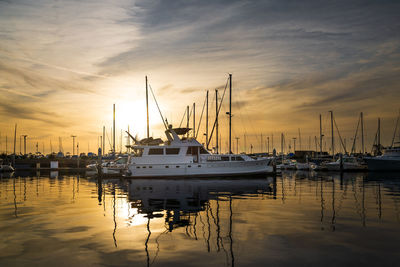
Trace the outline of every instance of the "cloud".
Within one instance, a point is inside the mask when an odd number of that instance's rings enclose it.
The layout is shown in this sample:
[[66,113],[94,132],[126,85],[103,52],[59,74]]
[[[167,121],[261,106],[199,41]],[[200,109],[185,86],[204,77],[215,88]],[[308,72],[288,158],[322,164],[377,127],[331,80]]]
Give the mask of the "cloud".
[[6,102],[4,98],[0,101],[0,115],[5,118],[17,120],[21,119],[26,120],[31,120],[50,125],[60,127],[64,127],[70,124],[66,120],[61,118],[59,115],[53,112],[32,109],[31,107],[22,105],[17,103],[10,103]]

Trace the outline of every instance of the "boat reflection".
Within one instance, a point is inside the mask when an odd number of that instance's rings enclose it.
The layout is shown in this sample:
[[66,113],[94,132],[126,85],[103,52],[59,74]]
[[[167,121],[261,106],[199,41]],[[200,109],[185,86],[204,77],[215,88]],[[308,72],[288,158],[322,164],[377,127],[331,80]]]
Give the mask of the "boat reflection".
[[[198,232],[202,233],[208,252],[212,251],[210,243],[212,223],[214,224],[216,231],[216,238],[215,242],[217,252],[223,250],[226,255],[227,261],[227,265],[234,266],[235,259],[233,247],[234,239],[232,230],[234,212],[232,204],[235,198],[268,195],[276,198],[276,178],[269,178],[265,179],[203,179],[199,180],[143,179],[133,179],[128,181],[127,192],[128,190],[128,199],[132,208],[136,208],[138,213],[147,215],[147,237],[144,243],[147,260],[147,267],[151,264],[157,256],[159,250],[158,237],[154,240],[157,244],[157,251],[152,262],[149,250],[149,243],[151,235],[151,219],[163,217],[165,220],[166,232],[171,232],[175,229],[180,228],[185,228],[185,233],[188,237],[198,240]],[[222,228],[220,214],[220,201],[229,202],[229,222],[223,225],[228,225],[226,231],[228,236],[222,236],[221,232]],[[215,205],[210,204],[211,201],[215,201]],[[199,222],[202,226],[198,230]],[[202,219],[205,213],[206,220]],[[213,205],[216,210],[213,212]],[[225,244],[228,240],[229,245]],[[100,197],[101,191],[98,192]]]

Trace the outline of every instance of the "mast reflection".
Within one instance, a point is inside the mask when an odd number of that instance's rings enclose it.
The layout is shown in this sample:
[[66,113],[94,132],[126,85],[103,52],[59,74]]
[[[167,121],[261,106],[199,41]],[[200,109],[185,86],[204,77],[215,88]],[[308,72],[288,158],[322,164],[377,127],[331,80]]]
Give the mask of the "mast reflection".
[[[136,208],[138,213],[147,215],[147,230],[148,234],[144,244],[146,255],[146,262],[148,267],[152,263],[149,248],[151,233],[150,223],[151,219],[158,217],[165,217],[165,223],[166,231],[171,232],[178,228],[182,228],[187,236],[196,240],[198,239],[198,233],[201,232],[204,240],[207,252],[211,252],[215,249],[216,252],[224,251],[227,257],[226,264],[232,266],[235,264],[233,227],[234,220],[233,213],[233,204],[235,196],[257,197],[268,195],[272,199],[276,198],[276,187],[273,183],[276,179],[269,178],[267,179],[245,179],[223,180],[218,179],[200,180],[133,179],[128,181],[128,197],[131,207]],[[220,201],[226,202],[229,214],[227,223],[222,222],[220,216]],[[225,225],[225,231],[226,235],[222,235],[223,225]],[[227,249],[225,251],[224,240],[228,242]],[[198,220],[202,226],[198,229]],[[157,236],[157,249],[159,249]]]

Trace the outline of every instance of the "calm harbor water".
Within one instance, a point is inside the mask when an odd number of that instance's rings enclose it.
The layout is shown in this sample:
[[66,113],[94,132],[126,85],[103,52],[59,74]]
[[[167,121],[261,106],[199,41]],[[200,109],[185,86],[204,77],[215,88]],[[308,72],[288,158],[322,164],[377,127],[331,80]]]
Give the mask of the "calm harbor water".
[[322,174],[303,172],[287,172],[275,178],[255,179],[175,179],[134,179],[130,180],[116,179],[99,180],[77,175],[52,173],[0,179],[0,266],[212,266],[322,266],[358,265],[369,266],[396,266],[400,260],[400,173],[370,173]]

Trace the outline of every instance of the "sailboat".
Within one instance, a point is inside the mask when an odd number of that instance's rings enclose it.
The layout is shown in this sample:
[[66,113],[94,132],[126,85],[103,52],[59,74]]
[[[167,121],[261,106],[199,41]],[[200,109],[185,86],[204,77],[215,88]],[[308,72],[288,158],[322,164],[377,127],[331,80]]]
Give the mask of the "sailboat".
[[395,138],[398,126],[400,115],[400,111],[398,116],[393,137],[391,146],[383,150],[383,155],[372,157],[365,157],[364,159],[368,166],[368,170],[373,171],[400,171],[400,134],[399,136],[399,140],[395,142]]
[[[204,177],[227,176],[237,176],[273,173],[272,158],[259,158],[255,159],[243,154],[212,154],[200,143],[196,140],[195,133],[192,138],[187,135],[191,129],[187,127],[183,128],[175,128],[171,125],[167,126],[163,118],[167,140],[168,141],[145,144],[138,142],[131,146],[132,153],[129,155],[127,167],[127,177]],[[230,110],[229,114],[231,114],[231,105],[232,76],[229,74],[230,86]],[[231,133],[231,115],[230,116],[229,129]],[[147,77],[146,79],[146,95],[147,93]]]

